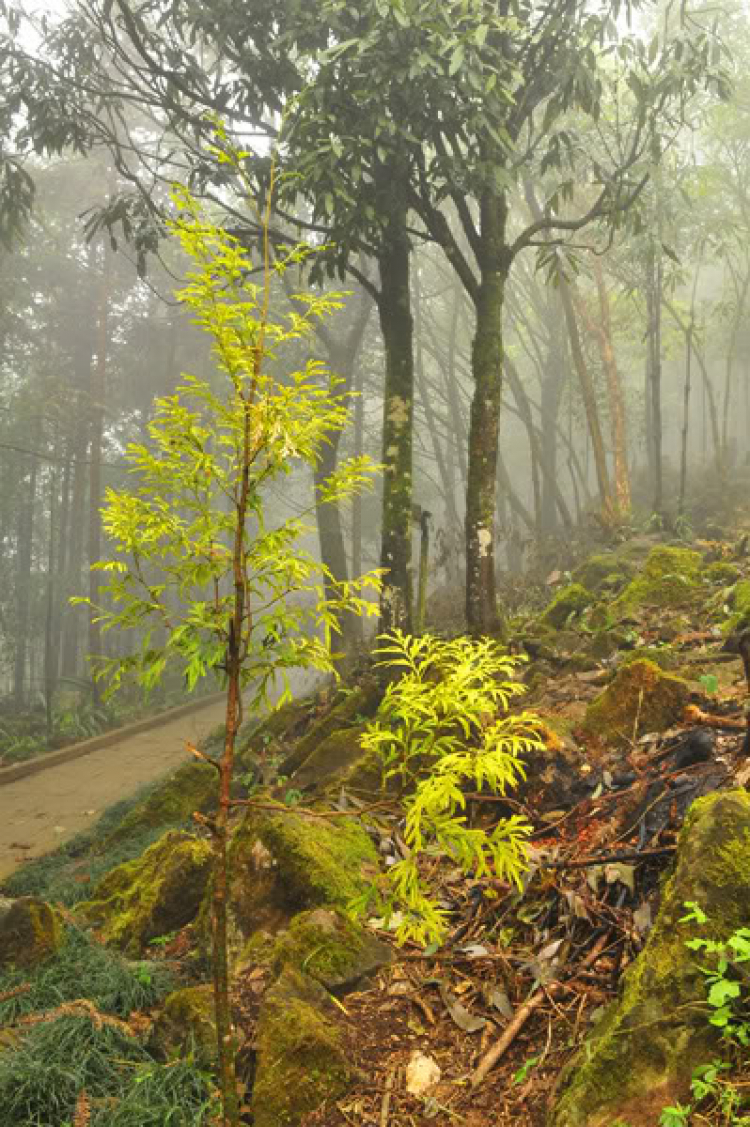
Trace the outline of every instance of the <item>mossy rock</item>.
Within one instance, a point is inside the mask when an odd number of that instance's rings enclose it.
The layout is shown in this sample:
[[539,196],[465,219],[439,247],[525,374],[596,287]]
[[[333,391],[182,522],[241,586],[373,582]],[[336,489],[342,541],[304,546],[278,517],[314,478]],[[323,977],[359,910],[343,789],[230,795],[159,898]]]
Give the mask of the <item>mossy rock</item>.
[[208,985],[199,985],[180,989],[168,995],[154,1024],[150,1038],[150,1046],[159,1059],[174,1060],[196,1051],[202,1063],[209,1064],[216,1060],[217,1050],[213,994],[212,987]]
[[732,611],[730,618],[723,624],[722,631],[726,634],[731,634],[737,631],[744,630],[750,627],[750,580],[741,580],[735,584],[728,601]]
[[572,571],[571,576],[573,582],[582,585],[588,592],[597,593],[603,590],[611,591],[619,589],[626,583],[633,566],[626,564],[614,554],[598,554],[590,557]]
[[622,658],[621,667],[639,660],[647,660],[658,666],[660,669],[668,671],[677,668],[680,663],[680,656],[669,646],[644,646],[628,652]]
[[[295,775],[314,755],[319,766],[325,761],[325,754],[319,750],[323,744],[332,747],[331,737],[341,736],[345,730],[352,728],[358,731],[362,730],[362,721],[374,715],[382,697],[383,689],[374,678],[369,678],[350,692],[324,716],[310,727],[283,761],[280,768],[280,774],[288,776]],[[309,774],[317,774],[321,767],[311,766]]]
[[110,871],[97,886],[91,899],[78,904],[76,911],[84,920],[97,928],[104,942],[115,946],[127,954],[137,956],[152,939],[175,931],[193,920],[202,902],[210,876],[214,855],[211,845],[184,832],[170,831],[151,846],[140,858],[123,864]]
[[706,582],[712,585],[726,585],[733,584],[742,577],[741,569],[734,564],[726,561],[716,561],[705,567],[703,571],[703,577]]
[[339,910],[318,908],[301,913],[294,917],[288,929],[280,935],[274,951],[274,964],[277,972],[286,966],[292,966],[318,982],[334,995],[344,996],[392,960],[392,950]]
[[621,617],[640,607],[650,607],[665,608],[682,605],[689,602],[700,585],[700,571],[702,562],[700,554],[690,549],[664,546],[652,548],[644,564],[642,573],[634,578],[612,605],[612,614],[616,617]]
[[[706,958],[687,949],[686,941],[699,937],[725,940],[739,927],[747,926],[747,905],[750,898],[750,797],[743,789],[711,795],[697,800],[690,809],[681,832],[674,873],[665,888],[660,911],[644,949],[624,977],[620,999],[605,1012],[582,1051],[563,1074],[559,1099],[550,1120],[550,1127],[609,1127],[619,1120],[633,1127],[656,1127],[663,1108],[689,1098],[692,1070],[716,1056],[721,1031],[708,1023],[705,976],[700,969]],[[706,927],[683,922],[688,901],[697,903],[710,920]]]
[[581,614],[592,602],[592,595],[580,583],[572,583],[561,589],[554,597],[540,617],[540,624],[557,629],[563,627],[570,618]]
[[338,795],[343,787],[349,793],[362,799],[371,800],[382,794],[383,776],[382,761],[375,752],[363,750],[360,740],[366,728],[366,723],[333,732],[318,745],[290,780],[292,786],[321,796]]
[[[369,837],[356,821],[347,818],[325,819],[297,813],[291,809],[277,815],[261,814],[250,810],[235,832],[229,847],[230,882],[227,905],[230,959],[234,964],[246,961],[247,940],[259,930],[278,933],[298,911],[321,906],[345,907],[369,888],[378,871],[378,855]],[[199,944],[204,951],[209,951],[211,893],[209,888],[202,906],[197,926]]]
[[63,922],[57,910],[43,900],[33,897],[24,897],[10,901],[4,901],[0,913],[0,968],[5,969],[12,967],[27,968],[34,966],[52,957],[64,944]]
[[690,699],[690,686],[683,679],[663,672],[654,662],[638,658],[623,665],[609,686],[588,706],[583,724],[583,733],[599,738],[602,742],[622,746],[646,732],[661,732],[679,719]]
[[298,1127],[306,1116],[326,1100],[340,1097],[352,1084],[354,1073],[336,1023],[336,1012],[325,990],[310,978],[288,967],[265,994],[259,1018],[256,1037],[257,1051],[255,1081],[251,1098],[254,1127]]
[[216,802],[217,780],[216,770],[207,763],[194,762],[188,763],[171,774],[157,785],[155,789],[129,811],[111,833],[105,837],[98,848],[98,852],[107,852],[115,845],[147,830],[165,829],[185,825],[196,811],[205,811]]

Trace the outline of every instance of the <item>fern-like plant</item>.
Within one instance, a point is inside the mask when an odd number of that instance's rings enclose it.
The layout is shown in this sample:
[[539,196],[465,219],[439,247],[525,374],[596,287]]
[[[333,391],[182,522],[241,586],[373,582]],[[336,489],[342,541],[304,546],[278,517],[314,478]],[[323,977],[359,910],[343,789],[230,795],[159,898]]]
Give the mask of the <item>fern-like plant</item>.
[[542,746],[539,717],[529,712],[508,713],[511,700],[525,690],[513,676],[521,658],[510,655],[491,639],[415,637],[396,630],[382,637],[376,650],[380,663],[399,675],[387,687],[379,712],[362,737],[362,746],[381,758],[384,784],[394,779],[401,783],[405,814],[404,839],[411,853],[390,868],[385,906],[388,913],[399,912],[401,921],[396,934],[401,942],[409,937],[425,944],[441,942],[447,929],[447,915],[420,875],[420,857],[428,852],[446,854],[465,872],[477,876],[490,875],[518,885],[527,865],[526,841],[531,828],[525,819],[514,814],[501,820],[491,831],[469,826],[466,816],[466,790],[504,794],[525,777],[523,757]]

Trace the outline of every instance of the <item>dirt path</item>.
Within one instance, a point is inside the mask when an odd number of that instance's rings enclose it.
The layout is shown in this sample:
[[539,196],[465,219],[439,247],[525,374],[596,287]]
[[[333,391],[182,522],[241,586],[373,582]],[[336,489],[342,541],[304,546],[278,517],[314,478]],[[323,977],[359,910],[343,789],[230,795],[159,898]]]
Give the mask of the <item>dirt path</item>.
[[107,807],[131,794],[142,785],[159,777],[187,760],[186,741],[197,742],[223,721],[225,708],[223,701],[215,701],[204,708],[166,722],[145,732],[125,734],[122,739],[74,760],[52,766],[36,774],[0,786],[0,881],[26,860],[47,852],[89,826]]

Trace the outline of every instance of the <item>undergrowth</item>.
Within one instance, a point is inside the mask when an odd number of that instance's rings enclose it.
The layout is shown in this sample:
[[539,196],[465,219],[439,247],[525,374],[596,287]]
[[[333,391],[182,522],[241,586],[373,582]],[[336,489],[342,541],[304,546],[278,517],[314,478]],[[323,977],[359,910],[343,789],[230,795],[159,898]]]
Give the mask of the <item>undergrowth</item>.
[[185,1060],[172,1065],[158,1065],[140,1043],[117,1024],[84,1016],[64,1015],[29,1028],[15,1052],[0,1053],[0,1127],[71,1127],[83,1093],[89,1113],[90,1127],[197,1127],[206,1122],[213,1103],[208,1079]]
[[9,1024],[24,1016],[53,1009],[61,1004],[81,998],[84,991],[87,999],[100,1011],[125,1018],[133,1011],[148,1008],[175,987],[174,977],[167,967],[157,962],[128,962],[117,953],[102,946],[76,927],[68,925],[64,944],[56,955],[31,970],[11,969],[0,974],[0,1024]]

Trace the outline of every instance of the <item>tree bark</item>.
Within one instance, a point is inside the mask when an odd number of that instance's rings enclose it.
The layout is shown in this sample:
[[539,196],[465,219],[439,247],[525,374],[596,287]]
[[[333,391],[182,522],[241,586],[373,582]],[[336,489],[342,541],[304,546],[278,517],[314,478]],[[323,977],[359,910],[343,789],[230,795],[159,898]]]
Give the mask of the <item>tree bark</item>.
[[26,701],[28,644],[30,629],[30,597],[34,523],[38,466],[37,458],[32,455],[27,488],[23,498],[19,515],[17,540],[16,597],[17,614],[16,619],[16,639],[14,669],[14,702],[17,709],[22,709]]
[[476,326],[472,350],[472,368],[474,390],[471,407],[468,449],[468,472],[465,533],[467,570],[466,611],[468,630],[475,635],[503,632],[497,605],[494,548],[499,422],[502,394],[503,364],[503,319],[505,288],[512,260],[506,237],[508,206],[505,195],[486,190],[481,203],[481,254]]
[[587,422],[594,458],[602,515],[605,520],[611,519],[613,512],[613,504],[606,461],[606,457],[594,386],[586,362],[581,343],[570,285],[566,280],[560,279],[560,292],[567,325],[573,363],[579,379]]
[[386,356],[382,442],[383,483],[381,567],[385,570],[380,603],[380,631],[386,632],[396,627],[411,632],[412,450],[414,391],[413,331],[410,288],[410,246],[407,228],[407,207],[399,198],[397,177],[390,182],[390,213],[378,257],[380,288],[377,302]]

